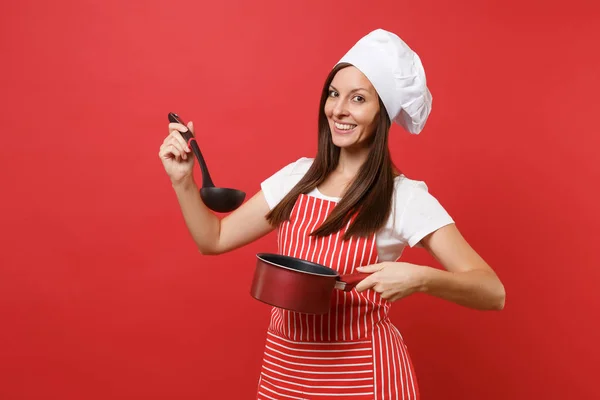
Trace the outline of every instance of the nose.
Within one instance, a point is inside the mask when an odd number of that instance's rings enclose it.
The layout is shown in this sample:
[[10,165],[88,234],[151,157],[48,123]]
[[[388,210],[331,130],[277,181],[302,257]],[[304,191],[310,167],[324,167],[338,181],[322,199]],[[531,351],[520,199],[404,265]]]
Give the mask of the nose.
[[346,103],[343,99],[339,98],[338,98],[334,105],[333,110],[333,115],[337,117],[346,116],[348,113],[346,105]]

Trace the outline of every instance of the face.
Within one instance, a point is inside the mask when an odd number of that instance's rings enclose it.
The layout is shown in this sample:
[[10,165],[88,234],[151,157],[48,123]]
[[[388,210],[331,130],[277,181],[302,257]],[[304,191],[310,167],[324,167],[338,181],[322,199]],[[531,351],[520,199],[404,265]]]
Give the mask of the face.
[[367,147],[368,139],[373,135],[377,125],[379,109],[379,99],[376,91],[368,79],[356,67],[350,66],[339,70],[333,79],[329,88],[329,94],[324,107],[324,111],[329,123],[333,142],[338,147],[349,149]]

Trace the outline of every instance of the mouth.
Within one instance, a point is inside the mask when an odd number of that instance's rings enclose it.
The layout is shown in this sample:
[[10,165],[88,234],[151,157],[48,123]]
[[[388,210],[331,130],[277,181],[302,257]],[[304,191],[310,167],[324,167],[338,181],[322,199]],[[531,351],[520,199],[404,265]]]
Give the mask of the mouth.
[[355,124],[347,124],[339,123],[334,121],[334,124],[335,130],[339,132],[340,133],[347,133],[351,131],[358,126]]

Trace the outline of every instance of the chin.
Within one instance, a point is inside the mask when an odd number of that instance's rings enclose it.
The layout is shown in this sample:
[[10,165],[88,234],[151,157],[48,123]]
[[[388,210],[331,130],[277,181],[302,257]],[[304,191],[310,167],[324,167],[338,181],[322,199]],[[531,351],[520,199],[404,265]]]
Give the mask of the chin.
[[341,133],[336,131],[335,127],[330,125],[331,136],[333,144],[339,147],[350,147],[356,144],[356,143],[360,137],[360,128],[356,127],[353,132],[347,133]]
[[335,146],[342,148],[350,148],[355,146],[357,141],[356,138],[352,137],[339,137],[338,135],[334,134],[332,136],[332,141]]

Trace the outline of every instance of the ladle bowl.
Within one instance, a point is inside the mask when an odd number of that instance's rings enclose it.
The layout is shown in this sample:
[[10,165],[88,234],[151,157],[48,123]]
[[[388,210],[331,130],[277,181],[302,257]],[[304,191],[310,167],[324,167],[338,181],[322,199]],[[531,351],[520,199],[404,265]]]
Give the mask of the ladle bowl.
[[238,208],[243,202],[246,196],[245,192],[235,189],[230,188],[208,187],[202,187],[200,190],[200,194],[203,201],[208,208],[214,211],[224,213],[230,212]]
[[[194,153],[200,165],[202,176],[202,186],[200,189],[200,195],[205,205],[210,209],[217,212],[224,213],[230,212],[241,206],[245,198],[246,193],[237,189],[229,188],[215,187],[210,175],[206,163],[198,146],[195,138],[189,129],[185,132],[181,132],[182,136]],[[172,112],[167,115],[171,123],[178,123],[188,127],[183,120],[176,114]]]

